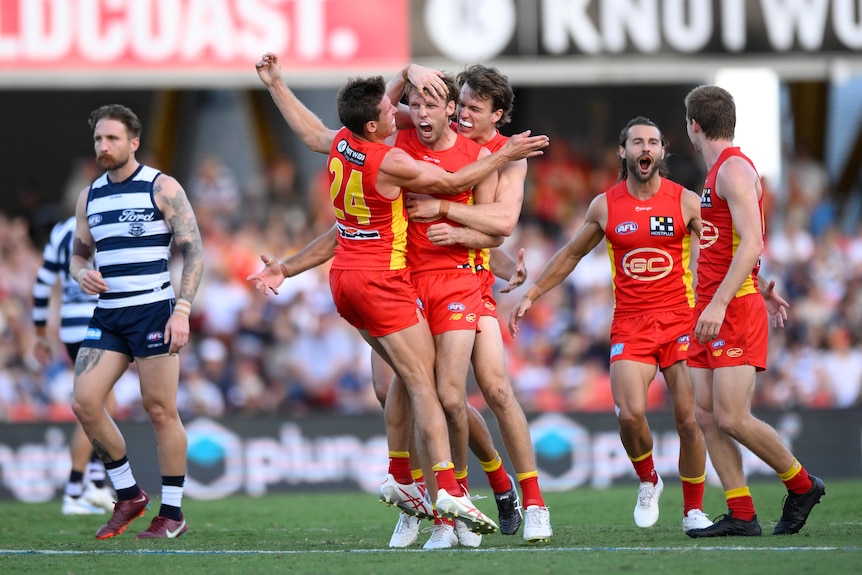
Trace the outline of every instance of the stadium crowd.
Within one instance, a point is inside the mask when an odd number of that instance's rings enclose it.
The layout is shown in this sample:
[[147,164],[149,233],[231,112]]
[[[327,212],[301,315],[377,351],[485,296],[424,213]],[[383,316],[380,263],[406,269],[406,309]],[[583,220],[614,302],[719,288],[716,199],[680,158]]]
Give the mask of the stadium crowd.
[[[326,265],[286,281],[277,296],[263,297],[245,279],[260,268],[260,253],[290,255],[332,226],[326,173],[301,187],[292,158],[281,156],[272,161],[256,183],[241,184],[218,157],[204,157],[184,184],[194,205],[203,237],[207,269],[192,312],[192,343],[181,353],[180,410],[185,417],[271,414],[293,418],[309,412],[359,413],[380,411],[370,384],[369,348],[337,314],[331,299]],[[822,166],[800,153],[790,160],[785,182],[766,184],[767,241],[761,271],[763,281],[775,280],[779,291],[791,304],[789,326],[771,332],[769,369],[761,373],[753,406],[766,409],[862,407],[862,227],[857,204],[839,201]],[[513,385],[526,411],[613,411],[608,372],[609,334],[613,303],[607,254],[600,244],[564,283],[541,299],[522,322],[518,340],[507,338],[508,366]],[[22,201],[18,212],[0,216],[0,421],[71,421],[72,367],[57,340],[53,362],[44,370],[33,357],[32,290],[47,232],[63,211]],[[525,247],[527,271],[535,275],[580,225],[590,200],[616,182],[618,165],[613,144],[600,154],[581,153],[576,145],[558,134],[547,156],[531,160],[523,212],[517,231],[503,245],[512,254]],[[133,364],[116,387],[119,419],[145,419]],[[671,176],[699,193],[703,175],[695,160],[680,154],[671,161]],[[97,175],[90,161],[78,161],[67,188],[76,191]],[[659,381],[650,386],[650,409],[670,408],[665,386]],[[503,322],[521,294],[518,290],[497,297]],[[471,383],[471,400],[481,409],[481,395]]]

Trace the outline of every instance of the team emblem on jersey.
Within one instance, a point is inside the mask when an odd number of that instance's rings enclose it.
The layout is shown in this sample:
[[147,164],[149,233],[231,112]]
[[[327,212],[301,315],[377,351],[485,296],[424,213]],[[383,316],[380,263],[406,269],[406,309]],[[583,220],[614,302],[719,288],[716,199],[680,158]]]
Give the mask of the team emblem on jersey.
[[666,251],[654,248],[638,248],[625,254],[622,260],[622,268],[625,274],[633,279],[641,281],[655,281],[663,278],[670,274],[673,268],[673,260],[670,254]]
[[650,236],[659,236],[670,237],[674,235],[674,227],[673,218],[668,216],[650,216]]
[[712,208],[711,192],[711,188],[704,188],[702,193],[701,200],[701,208]]
[[701,249],[707,249],[717,242],[719,236],[719,232],[717,227],[707,220],[702,220],[702,227],[700,240],[699,244]]
[[637,231],[638,227],[637,222],[628,221],[618,224],[615,229],[615,232],[620,235],[625,235],[633,233]]
[[139,223],[133,223],[129,225],[129,235],[136,237],[143,236],[145,232],[145,228],[143,224]]

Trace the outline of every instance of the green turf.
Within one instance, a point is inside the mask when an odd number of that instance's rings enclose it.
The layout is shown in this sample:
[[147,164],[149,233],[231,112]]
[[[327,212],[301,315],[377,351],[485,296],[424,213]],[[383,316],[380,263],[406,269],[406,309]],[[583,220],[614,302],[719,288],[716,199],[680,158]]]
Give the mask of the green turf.
[[[386,546],[397,517],[395,509],[376,503],[376,496],[361,493],[272,495],[260,498],[238,497],[215,501],[185,500],[184,507],[191,531],[176,541],[136,541],[133,535],[145,528],[157,506],[157,497],[147,515],[133,523],[123,536],[100,542],[92,536],[107,516],[62,517],[59,501],[44,504],[0,503],[0,573],[126,574],[139,573],[193,575],[216,573],[250,574],[254,573],[461,574],[567,574],[613,573],[759,575],[767,573],[857,574],[862,572],[862,481],[827,481],[827,496],[814,510],[808,524],[799,535],[779,537],[769,535],[779,514],[784,491],[778,480],[751,485],[764,533],[763,537],[693,540],[681,532],[681,493],[677,482],[668,481],[662,500],[662,515],[657,525],[644,531],[635,527],[631,517],[637,486],[546,494],[555,532],[550,544],[528,545],[517,536],[486,535],[480,550],[420,551],[427,534],[410,550],[389,550]],[[723,496],[719,488],[708,487],[705,508],[712,517],[724,511]],[[491,497],[477,501],[478,506],[493,517],[497,514]],[[477,488],[477,495],[490,495]]]

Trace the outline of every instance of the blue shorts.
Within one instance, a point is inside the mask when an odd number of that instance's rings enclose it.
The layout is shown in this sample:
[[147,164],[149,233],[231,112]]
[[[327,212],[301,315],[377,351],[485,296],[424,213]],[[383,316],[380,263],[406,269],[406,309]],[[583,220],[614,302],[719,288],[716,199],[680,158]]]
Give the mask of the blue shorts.
[[133,358],[157,356],[168,353],[169,343],[165,341],[164,331],[174,307],[174,300],[167,300],[149,304],[113,309],[96,308],[80,347],[115,351]]

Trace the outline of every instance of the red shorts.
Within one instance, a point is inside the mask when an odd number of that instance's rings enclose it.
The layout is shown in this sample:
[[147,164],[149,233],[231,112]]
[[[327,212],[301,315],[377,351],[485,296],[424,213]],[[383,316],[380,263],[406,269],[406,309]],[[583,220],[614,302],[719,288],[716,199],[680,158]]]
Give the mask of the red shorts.
[[481,287],[482,307],[481,316],[489,316],[498,319],[497,304],[493,294],[493,288],[496,282],[494,274],[487,268],[477,272]]
[[696,303],[694,317],[691,330],[692,338],[687,361],[690,367],[710,369],[742,365],[753,365],[759,372],[766,368],[768,344],[768,315],[762,295],[758,293],[733,299],[727,308],[724,321],[715,340],[702,344],[694,338],[694,328],[701,313],[706,308],[706,303]]
[[469,271],[467,272],[451,272],[431,273],[414,276],[413,281],[420,298],[433,335],[455,330],[477,330],[479,317],[482,307],[481,287],[477,275]]
[[686,359],[689,347],[692,310],[689,307],[684,309],[647,313],[614,319],[611,328],[611,343],[610,362],[621,360],[629,360],[658,365],[662,369]]
[[368,331],[372,337],[382,337],[412,326],[420,320],[417,311],[421,309],[418,295],[412,282],[409,269],[388,271],[346,270],[330,269],[330,285],[334,302],[339,314],[355,328]]

